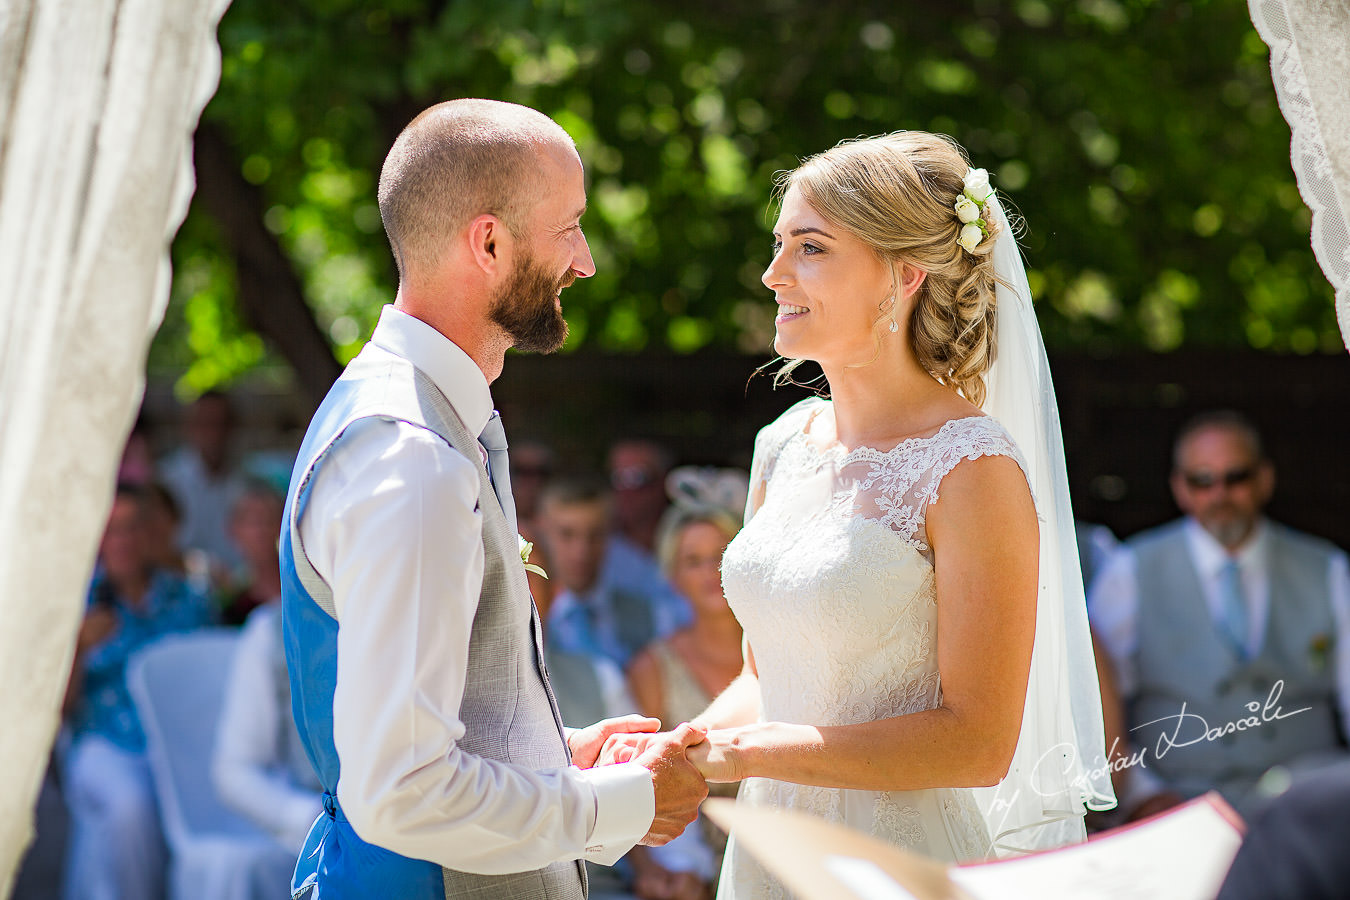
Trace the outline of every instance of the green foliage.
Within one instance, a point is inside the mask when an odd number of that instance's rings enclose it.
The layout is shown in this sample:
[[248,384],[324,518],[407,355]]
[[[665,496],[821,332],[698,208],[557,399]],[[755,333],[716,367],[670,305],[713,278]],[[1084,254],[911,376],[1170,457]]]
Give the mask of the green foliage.
[[[817,2],[639,4],[605,0],[393,1],[373,10],[354,0],[236,0],[221,25],[223,81],[205,115],[233,140],[244,177],[266,191],[266,221],[301,273],[309,304],[341,357],[353,352],[394,290],[394,275],[373,199],[380,161],[399,128],[425,105],[456,96],[489,96],[525,103],[552,115],[574,136],[589,170],[591,209],[584,222],[600,271],[564,294],[574,349],[697,351],[706,346],[766,351],[772,332],[769,296],[758,279],[770,256],[768,201],[774,173],[847,137],[905,128],[951,133],[1019,208],[1028,225],[1024,242],[1047,342],[1056,349],[1243,347],[1302,352],[1339,348],[1329,288],[1309,251],[1308,218],[1289,167],[1289,133],[1275,102],[1266,53],[1240,0],[1087,0]],[[190,223],[178,240],[175,302],[166,334],[206,334],[202,305],[228,306],[233,280],[207,230]],[[225,378],[246,366],[251,348],[222,311],[220,348],[191,346],[198,359],[221,355],[210,371]]]

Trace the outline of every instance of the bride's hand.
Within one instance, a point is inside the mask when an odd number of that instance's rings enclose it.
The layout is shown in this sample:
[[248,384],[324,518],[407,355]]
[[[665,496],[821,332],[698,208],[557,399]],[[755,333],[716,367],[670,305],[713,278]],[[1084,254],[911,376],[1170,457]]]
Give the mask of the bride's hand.
[[629,762],[637,758],[644,752],[651,741],[660,735],[653,733],[635,733],[616,733],[609,736],[600,751],[596,765],[603,766]]
[[736,744],[737,729],[710,730],[704,742],[687,748],[686,755],[708,782],[738,782],[746,777]]
[[573,730],[569,738],[573,764],[581,768],[589,768],[597,764],[603,764],[603,752],[609,741],[619,736],[645,737],[659,730],[661,724],[658,719],[636,715],[629,715],[603,720],[583,729]]

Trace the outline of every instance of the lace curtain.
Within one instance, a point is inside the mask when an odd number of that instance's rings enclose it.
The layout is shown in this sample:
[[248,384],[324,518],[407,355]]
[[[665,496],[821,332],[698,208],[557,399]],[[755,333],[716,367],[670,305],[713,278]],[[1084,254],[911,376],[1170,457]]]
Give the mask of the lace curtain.
[[1337,318],[1346,346],[1350,350],[1350,87],[1350,0],[1249,0],[1249,10],[1257,31],[1270,48],[1272,72],[1280,107],[1292,130],[1291,159],[1300,192],[1312,212],[1311,244],[1318,262],[1335,290]]
[[0,897],[8,895],[18,861],[31,840],[34,803],[54,736],[94,554],[108,510],[119,453],[142,396],[147,346],[162,317],[170,286],[168,243],[182,220],[192,192],[191,133],[220,73],[215,27],[229,0],[3,0],[0,4],[0,358],[0,733]]

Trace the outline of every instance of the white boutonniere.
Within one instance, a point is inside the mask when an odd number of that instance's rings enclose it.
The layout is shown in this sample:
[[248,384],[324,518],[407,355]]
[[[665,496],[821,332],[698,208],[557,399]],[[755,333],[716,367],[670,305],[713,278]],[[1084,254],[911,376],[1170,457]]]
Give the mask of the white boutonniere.
[[533,551],[534,546],[532,542],[528,541],[522,536],[518,535],[521,560],[524,567],[527,572],[532,572],[548,580],[548,575],[542,567],[529,563],[529,558]]

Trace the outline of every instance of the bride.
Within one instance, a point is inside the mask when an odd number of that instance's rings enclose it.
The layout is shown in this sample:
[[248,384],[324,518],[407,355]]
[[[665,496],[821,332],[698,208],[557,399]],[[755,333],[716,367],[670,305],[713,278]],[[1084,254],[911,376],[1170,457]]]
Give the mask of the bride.
[[[805,811],[946,862],[982,859],[1083,840],[1083,809],[1113,806],[1052,386],[1014,237],[982,170],[970,170],[962,150],[947,138],[918,132],[902,132],[838,145],[783,176],[773,259],[762,280],[778,302],[775,350],[790,361],[816,361],[828,382],[830,399],[806,399],[762,430],[756,442],[746,525],[723,557],[724,591],[746,634],[744,672],[694,722],[708,738],[688,753],[710,781],[742,781],[739,802]],[[781,888],[736,846],[733,834],[721,880],[721,898],[781,896]]]

